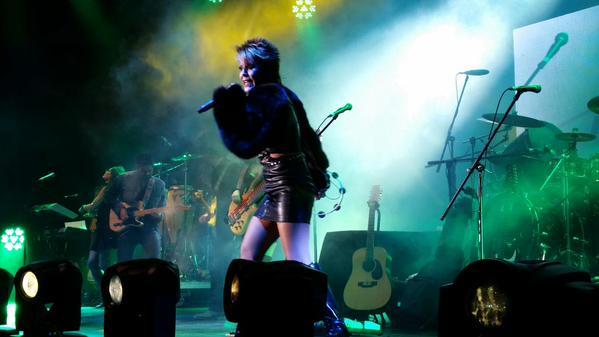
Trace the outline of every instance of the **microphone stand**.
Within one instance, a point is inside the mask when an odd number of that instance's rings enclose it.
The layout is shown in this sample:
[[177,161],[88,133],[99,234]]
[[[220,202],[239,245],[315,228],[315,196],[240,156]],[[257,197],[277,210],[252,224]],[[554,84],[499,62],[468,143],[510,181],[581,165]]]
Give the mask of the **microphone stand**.
[[[329,118],[331,118],[325,126],[321,130],[320,128],[315,131],[318,137],[320,137],[325,130],[337,119],[340,114],[331,114],[333,115],[328,115],[323,121]],[[321,124],[322,126],[322,123]]]
[[516,102],[519,98],[522,92],[518,91],[514,97],[506,112],[489,138],[483,149],[478,156],[468,171],[466,176],[462,182],[459,188],[455,193],[440,219],[443,221],[446,217],[463,189],[476,169],[479,174],[478,197],[479,204],[478,205],[478,254],[480,259],[484,259],[484,249],[483,226],[483,188],[485,167],[481,162],[481,161],[491,144],[499,130],[503,125]]
[[[446,138],[443,150],[441,155],[439,161],[443,161],[444,156],[446,151],[449,145],[450,151],[450,161],[446,162],[447,177],[448,183],[448,191],[450,200],[455,191],[455,186],[456,178],[455,167],[456,163],[453,162],[454,156],[454,144],[455,138],[451,135],[454,124],[458,114],[460,105],[464,94],[466,85],[469,79],[467,74],[459,97],[454,113],[452,120],[448,129]],[[441,165],[440,162],[435,172],[439,172]]]
[[[314,210],[312,216],[312,221],[313,225],[311,226],[313,231],[313,240],[314,260],[314,264],[319,268],[318,263],[317,230],[317,220],[318,216],[315,216]],[[336,120],[340,114],[341,113],[335,114],[326,116],[321,125],[323,124],[325,120],[330,119],[325,126],[321,129],[319,128],[315,130],[317,137],[320,137],[327,128]]]

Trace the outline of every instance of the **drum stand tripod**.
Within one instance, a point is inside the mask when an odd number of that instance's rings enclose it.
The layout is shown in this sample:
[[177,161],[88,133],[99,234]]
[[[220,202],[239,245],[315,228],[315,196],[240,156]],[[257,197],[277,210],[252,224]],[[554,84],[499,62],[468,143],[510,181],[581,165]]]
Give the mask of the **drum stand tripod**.
[[[576,154],[576,141],[570,143],[567,150],[561,155],[560,159],[556,164],[541,186],[540,191],[543,191],[554,175],[561,169],[562,175],[562,215],[564,222],[566,246],[566,262],[568,265],[572,265],[573,259],[573,255],[577,255],[577,258],[580,259],[579,264],[583,267],[585,258],[584,251],[579,254],[575,254],[572,249],[572,222],[570,204],[570,173],[567,165]],[[581,241],[584,246],[584,233]]]

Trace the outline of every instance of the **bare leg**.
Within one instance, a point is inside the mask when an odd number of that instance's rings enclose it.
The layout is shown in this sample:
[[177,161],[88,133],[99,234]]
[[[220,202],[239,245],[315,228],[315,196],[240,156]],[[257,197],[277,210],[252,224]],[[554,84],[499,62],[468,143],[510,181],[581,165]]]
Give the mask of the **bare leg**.
[[310,235],[310,227],[308,223],[291,223],[279,222],[277,226],[286,260],[293,260],[301,262],[307,265],[312,262],[309,249]]
[[258,217],[252,217],[245,234],[241,246],[241,258],[246,260],[261,261],[266,251],[270,246],[278,237],[277,227],[274,222],[260,220]]

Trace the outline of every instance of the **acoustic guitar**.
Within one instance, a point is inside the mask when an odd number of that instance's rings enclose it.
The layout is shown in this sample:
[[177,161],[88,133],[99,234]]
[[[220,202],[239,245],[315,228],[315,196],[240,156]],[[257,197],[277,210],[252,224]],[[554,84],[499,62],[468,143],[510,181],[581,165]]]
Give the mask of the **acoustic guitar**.
[[369,211],[366,247],[358,249],[353,253],[352,260],[352,271],[350,277],[345,286],[343,294],[344,301],[347,306],[353,310],[368,311],[376,310],[382,308],[387,305],[391,297],[392,291],[391,284],[387,270],[387,265],[389,257],[385,249],[381,247],[375,247],[375,237],[374,224],[375,214],[379,207],[379,202],[381,194],[381,189],[379,185],[375,185],[372,189],[370,197],[368,201]]

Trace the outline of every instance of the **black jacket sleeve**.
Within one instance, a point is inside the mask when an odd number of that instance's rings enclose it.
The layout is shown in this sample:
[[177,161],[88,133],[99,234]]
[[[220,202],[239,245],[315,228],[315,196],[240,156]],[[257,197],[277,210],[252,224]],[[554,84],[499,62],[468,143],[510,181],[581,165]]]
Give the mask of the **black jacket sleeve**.
[[214,114],[225,146],[238,157],[248,159],[256,156],[268,146],[282,118],[288,118],[294,114],[293,108],[290,101],[282,87],[276,84],[267,84],[254,87],[246,97],[239,85],[234,85],[228,88],[221,87],[215,90],[214,97],[215,106]]

